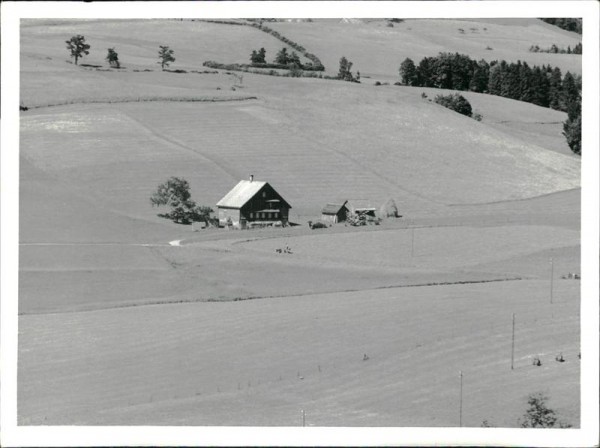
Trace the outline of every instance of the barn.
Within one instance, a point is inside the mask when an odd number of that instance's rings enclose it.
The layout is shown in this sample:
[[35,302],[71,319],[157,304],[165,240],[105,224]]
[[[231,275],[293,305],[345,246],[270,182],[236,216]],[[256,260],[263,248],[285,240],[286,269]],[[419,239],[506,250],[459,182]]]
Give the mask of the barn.
[[284,226],[288,224],[290,204],[267,182],[254,180],[252,175],[249,180],[242,180],[216,204],[218,211],[219,225],[244,229],[256,225],[273,225],[279,222]]
[[346,205],[347,201],[342,202],[344,203],[338,204],[333,204],[329,203],[322,209],[321,216],[321,221],[325,223],[332,224],[345,221],[349,210]]

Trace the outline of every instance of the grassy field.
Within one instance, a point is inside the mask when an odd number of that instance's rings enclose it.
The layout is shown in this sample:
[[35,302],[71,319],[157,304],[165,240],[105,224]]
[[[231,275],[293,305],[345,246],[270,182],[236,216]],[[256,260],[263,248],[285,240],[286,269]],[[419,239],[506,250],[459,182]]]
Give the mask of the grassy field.
[[[30,316],[20,320],[20,424],[66,424],[273,425],[301,426],[300,409],[304,409],[310,426],[458,426],[459,369],[464,373],[464,426],[479,426],[484,419],[497,426],[513,426],[525,410],[527,394],[541,390],[551,397],[550,405],[565,419],[577,426],[579,385],[578,334],[578,282],[564,280],[552,306],[548,301],[547,282],[535,280],[494,284],[445,286],[326,294],[238,302],[182,304]],[[515,369],[510,368],[512,313],[516,313]],[[553,360],[560,351],[567,360],[564,364]],[[543,359],[540,368],[532,365],[534,355]]]
[[[381,21],[276,23],[271,26],[318,56],[332,74],[344,54],[364,76],[362,84],[244,74],[242,83],[226,72],[204,73],[203,60],[246,63],[252,50],[265,47],[269,60],[284,43],[251,27],[184,21],[23,21],[21,33],[21,102],[31,109],[20,115],[19,424],[275,425],[299,425],[301,408],[310,426],[458,426],[458,371],[464,374],[463,425],[479,426],[484,419],[497,426],[517,426],[529,393],[545,392],[561,419],[579,425],[579,281],[560,278],[580,271],[580,159],[571,153],[561,133],[566,114],[521,102],[469,92],[465,94],[483,121],[463,117],[430,101],[440,90],[374,84],[375,80],[395,82],[400,61],[454,50],[479,58],[546,63],[580,73],[581,56],[528,53],[529,46],[574,45],[579,37],[533,19],[524,21],[408,20],[391,28]],[[188,179],[195,202],[213,207],[237,182],[251,174],[270,183],[292,204],[291,217],[298,227],[237,232],[215,229],[199,231],[161,219],[148,200],[157,185],[173,175]],[[313,232],[305,223],[318,218],[323,204],[342,199],[362,199],[377,207],[394,197],[403,217],[365,228],[338,226]],[[78,67],[69,62],[64,40],[83,33],[94,51]],[[163,43],[175,49],[177,73],[160,71],[155,53]],[[115,45],[124,69],[107,71],[105,50]],[[510,369],[511,314],[517,318],[515,369]],[[543,358],[541,367],[531,365],[534,355]],[[562,351],[567,363],[553,360]],[[293,254],[275,252],[288,245]]]

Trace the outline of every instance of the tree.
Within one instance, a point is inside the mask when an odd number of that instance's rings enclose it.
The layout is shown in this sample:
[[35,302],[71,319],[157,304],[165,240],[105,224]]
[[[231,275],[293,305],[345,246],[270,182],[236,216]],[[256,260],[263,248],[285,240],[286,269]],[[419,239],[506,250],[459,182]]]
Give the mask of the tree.
[[550,74],[549,81],[550,86],[549,95],[549,107],[553,109],[559,110],[562,96],[562,76],[560,68],[555,67]]
[[287,65],[289,61],[289,56],[285,47],[284,47],[276,54],[275,61],[273,61],[277,64],[283,65]]
[[573,108],[577,106],[579,99],[581,88],[578,86],[574,76],[568,71],[567,71],[563,78],[561,96],[561,102],[560,109],[567,112]]
[[551,428],[555,427],[566,428],[571,427],[571,425],[561,422],[556,415],[555,411],[547,407],[546,403],[548,399],[544,394],[539,393],[529,395],[528,402],[529,407],[526,412],[520,420],[520,426],[524,428]]
[[120,63],[118,59],[118,53],[115,51],[114,46],[113,48],[109,48],[108,51],[107,55],[105,59],[109,62],[110,66],[117,68],[120,68]]
[[337,79],[345,80],[346,81],[355,82],[356,80],[352,74],[351,70],[353,63],[349,61],[344,57],[341,57],[339,64],[339,69]]
[[77,65],[79,58],[89,54],[90,45],[85,43],[85,37],[82,35],[75,35],[70,38],[70,40],[65,41],[67,45],[67,49],[70,50],[71,57],[75,59],[75,65]]
[[399,69],[399,73],[401,80],[402,84],[410,86],[417,86],[418,84],[417,68],[416,67],[413,60],[407,57],[401,64]]
[[533,90],[533,86],[531,85],[532,77],[532,71],[527,62],[523,62],[520,68],[519,79],[520,86],[519,88],[520,92],[520,96],[519,100],[526,102],[531,102],[534,94]]
[[432,80],[432,68],[435,58],[431,57],[424,57],[419,63],[417,68],[417,72],[418,86],[427,87],[434,87]]
[[261,64],[266,63],[265,57],[266,55],[266,50],[262,47],[258,52],[255,50],[252,51],[251,58],[251,62],[254,64]]
[[159,62],[161,65],[163,71],[166,65],[168,67],[170,63],[175,61],[174,52],[175,51],[171,49],[167,46],[161,46],[163,45],[159,46],[159,53],[158,51],[159,58]]
[[172,177],[158,186],[156,192],[151,196],[150,201],[153,207],[167,206],[171,206],[171,213],[159,214],[159,216],[169,219],[177,223],[188,224],[194,221],[200,221],[208,219],[213,210],[209,207],[196,205],[191,199],[190,188],[189,183],[184,179],[176,177]]
[[500,95],[501,89],[502,79],[506,70],[506,62],[502,60],[499,64],[497,61],[493,61],[490,64],[488,85],[487,89],[489,94],[496,95]]
[[582,154],[581,141],[581,115],[579,114],[572,118],[568,118],[563,124],[563,131],[562,133],[565,137],[569,146],[574,153],[580,155]]
[[296,52],[292,52],[288,58],[288,60],[287,65],[291,68],[301,68],[302,66],[300,59],[297,53]]
[[483,93],[487,92],[488,82],[490,67],[486,61],[482,59],[478,62],[476,62],[473,71],[473,75],[469,84],[469,90],[477,92]]

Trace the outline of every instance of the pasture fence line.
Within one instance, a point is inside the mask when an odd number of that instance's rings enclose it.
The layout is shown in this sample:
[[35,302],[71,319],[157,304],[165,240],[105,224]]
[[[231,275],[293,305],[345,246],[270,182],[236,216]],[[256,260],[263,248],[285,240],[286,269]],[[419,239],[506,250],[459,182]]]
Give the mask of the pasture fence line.
[[61,102],[44,104],[40,105],[28,106],[29,109],[37,109],[51,107],[56,107],[69,105],[88,104],[115,104],[124,103],[147,102],[232,102],[239,101],[258,100],[257,96],[198,96],[194,97],[184,96],[180,97],[158,96],[140,96],[138,97],[123,97],[99,99],[86,99],[78,98]]

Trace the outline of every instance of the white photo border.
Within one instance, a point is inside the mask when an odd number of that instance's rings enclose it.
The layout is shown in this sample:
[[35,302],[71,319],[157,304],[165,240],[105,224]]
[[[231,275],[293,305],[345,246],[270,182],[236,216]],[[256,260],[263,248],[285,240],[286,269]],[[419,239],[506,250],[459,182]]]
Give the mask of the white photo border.
[[[313,446],[430,446],[434,445],[459,446],[592,446],[598,444],[598,383],[599,295],[598,284],[599,264],[598,169],[599,77],[598,37],[599,6],[597,1],[337,1],[290,1],[201,1],[189,2],[3,2],[1,6],[2,57],[1,154],[1,352],[1,395],[0,421],[2,446],[196,446],[257,446]],[[21,18],[169,18],[203,17],[212,18],[257,17],[291,18],[376,18],[381,17],[436,18],[541,17],[583,17],[583,96],[582,223],[581,349],[585,354],[581,361],[581,427],[576,429],[404,428],[283,428],[261,427],[185,427],[17,426],[18,247],[19,179],[19,116],[17,110],[19,98],[19,22]]]

